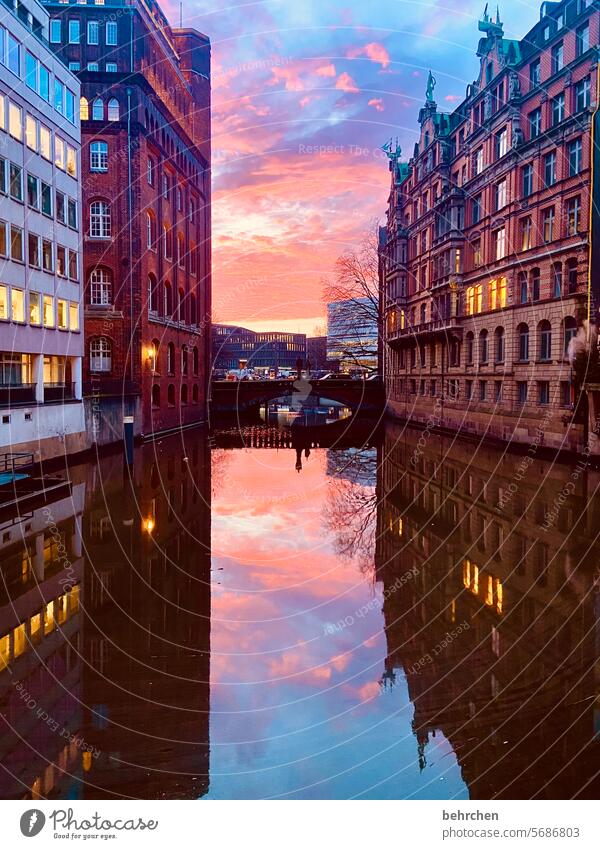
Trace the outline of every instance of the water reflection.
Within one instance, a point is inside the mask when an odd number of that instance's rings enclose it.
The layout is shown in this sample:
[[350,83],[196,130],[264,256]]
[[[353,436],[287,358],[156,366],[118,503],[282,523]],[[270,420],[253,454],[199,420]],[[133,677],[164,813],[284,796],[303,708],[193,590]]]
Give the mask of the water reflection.
[[523,457],[387,425],[383,435],[370,423],[339,421],[323,429],[251,426],[221,431],[210,438],[194,430],[138,448],[131,475],[117,455],[72,467],[68,487],[49,492],[23,516],[2,514],[0,629],[0,796],[4,798],[268,798],[561,798],[598,796],[598,603],[593,545],[596,541],[598,473],[583,466],[553,464],[531,456],[522,475]]

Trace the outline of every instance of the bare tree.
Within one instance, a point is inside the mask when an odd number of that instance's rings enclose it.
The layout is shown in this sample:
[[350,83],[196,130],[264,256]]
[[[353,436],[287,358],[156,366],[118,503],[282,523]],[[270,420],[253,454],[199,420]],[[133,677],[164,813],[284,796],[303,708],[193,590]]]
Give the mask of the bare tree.
[[383,319],[379,291],[379,226],[375,224],[365,233],[358,248],[344,252],[336,261],[332,276],[323,282],[324,298],[327,304],[336,303],[336,318],[339,327],[344,328],[338,338],[343,359],[364,366],[364,360],[376,357],[380,351],[378,342],[382,339]]

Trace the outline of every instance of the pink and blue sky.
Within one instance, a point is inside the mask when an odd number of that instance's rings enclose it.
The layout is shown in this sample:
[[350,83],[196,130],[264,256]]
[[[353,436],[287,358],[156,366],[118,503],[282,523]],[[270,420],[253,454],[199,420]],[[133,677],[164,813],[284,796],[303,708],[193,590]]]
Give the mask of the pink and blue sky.
[[[464,96],[466,85],[477,76],[477,21],[483,12],[484,0],[436,0],[422,3],[405,0],[271,0],[233,4],[220,0],[196,0],[182,5],[183,25],[198,28],[211,36],[213,69],[213,274],[215,320],[261,328],[287,329],[310,333],[326,320],[321,284],[339,254],[355,245],[375,220],[384,218],[389,182],[387,163],[379,147],[396,135],[408,157],[417,138],[417,113],[424,100],[427,72],[431,68],[438,82],[435,94],[438,108],[450,111]],[[506,37],[521,38],[539,17],[539,2],[513,0],[500,6]],[[179,22],[179,3],[171,0],[164,7],[173,23]]]

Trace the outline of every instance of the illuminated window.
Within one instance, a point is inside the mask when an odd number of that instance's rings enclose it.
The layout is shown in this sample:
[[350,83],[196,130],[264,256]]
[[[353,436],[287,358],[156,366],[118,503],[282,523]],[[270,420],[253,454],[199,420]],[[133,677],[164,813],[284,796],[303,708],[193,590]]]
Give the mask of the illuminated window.
[[0,670],[8,667],[10,660],[10,634],[0,638]]
[[41,312],[40,293],[30,292],[29,295],[29,320],[31,325],[41,325]]
[[489,285],[490,301],[490,309],[498,309],[506,307],[507,291],[507,281],[505,277],[501,277],[490,281]]
[[478,284],[467,288],[467,314],[472,315],[482,312],[482,284]]
[[27,644],[25,624],[21,624],[13,630],[13,656],[16,658],[23,654],[26,650]]
[[54,609],[55,604],[53,600],[52,602],[47,603],[44,609],[44,636],[50,633],[54,630],[56,625]]

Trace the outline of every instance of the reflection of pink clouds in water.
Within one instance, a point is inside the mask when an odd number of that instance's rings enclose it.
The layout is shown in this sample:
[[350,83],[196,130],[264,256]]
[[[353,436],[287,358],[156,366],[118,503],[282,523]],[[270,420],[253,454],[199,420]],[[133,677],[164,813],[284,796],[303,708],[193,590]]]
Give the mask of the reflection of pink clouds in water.
[[[413,712],[404,687],[398,685],[391,694],[380,687],[386,653],[380,591],[352,557],[336,553],[337,543],[324,518],[325,507],[339,482],[327,473],[327,451],[313,449],[300,475],[295,473],[293,451],[264,449],[233,452],[213,499],[213,559],[220,584],[213,583],[211,649],[211,797],[252,798],[291,794],[306,798],[351,796],[399,769],[405,759],[414,782],[416,747],[410,724]],[[352,616],[353,625],[329,632],[327,628]],[[367,605],[368,614],[357,617],[356,612]]]

